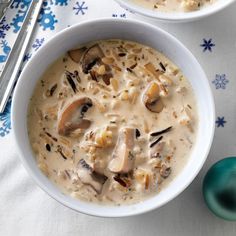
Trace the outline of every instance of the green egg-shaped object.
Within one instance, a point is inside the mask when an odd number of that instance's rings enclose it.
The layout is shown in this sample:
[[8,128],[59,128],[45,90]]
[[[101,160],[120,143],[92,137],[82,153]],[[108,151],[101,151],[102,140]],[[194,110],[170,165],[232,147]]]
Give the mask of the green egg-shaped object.
[[208,171],[204,179],[203,184],[203,195],[206,203],[210,210],[218,216],[226,220],[236,221],[236,157],[228,157],[214,164]]

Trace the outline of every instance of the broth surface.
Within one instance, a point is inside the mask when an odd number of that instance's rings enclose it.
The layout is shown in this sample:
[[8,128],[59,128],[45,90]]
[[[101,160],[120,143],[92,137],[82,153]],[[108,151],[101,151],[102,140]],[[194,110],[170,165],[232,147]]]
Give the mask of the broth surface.
[[217,0],[130,0],[134,3],[146,8],[160,11],[169,12],[189,12],[199,10],[208,6],[214,3]]
[[121,205],[138,202],[159,192],[182,170],[188,160],[195,142],[198,123],[198,118],[195,98],[190,84],[178,67],[159,52],[149,47],[130,41],[123,41],[113,39],[94,42],[70,51],[51,65],[43,75],[36,86],[29,106],[28,117],[28,131],[31,144],[39,167],[45,175],[65,193],[82,200],[100,203]]

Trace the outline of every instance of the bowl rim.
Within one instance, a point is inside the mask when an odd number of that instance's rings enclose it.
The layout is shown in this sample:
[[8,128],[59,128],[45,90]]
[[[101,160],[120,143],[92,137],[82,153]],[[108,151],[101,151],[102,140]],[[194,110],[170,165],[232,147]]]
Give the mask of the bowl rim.
[[154,19],[162,21],[172,22],[172,23],[192,21],[217,13],[236,1],[236,0],[232,0],[222,1],[219,3],[213,3],[213,5],[197,11],[187,12],[177,12],[179,13],[167,12],[155,11],[148,9],[126,0],[115,0],[121,7],[131,12],[132,13],[136,13],[143,16]]
[[[172,200],[187,188],[195,178],[201,169],[206,160],[210,150],[212,143],[214,135],[215,127],[215,107],[213,95],[210,86],[210,84],[202,68],[196,59],[190,51],[177,39],[173,36],[167,32],[151,24],[136,20],[119,19],[107,18],[100,18],[102,19],[84,21],[83,23],[79,23],[72,26],[63,30],[47,41],[35,54],[32,58],[27,64],[24,68],[17,84],[13,95],[12,106],[11,110],[12,110],[11,120],[12,124],[14,138],[16,142],[16,146],[21,160],[25,168],[30,175],[40,188],[44,190],[50,196],[62,204],[76,211],[89,215],[103,217],[123,217],[137,215],[145,213],[151,211],[164,205]],[[92,24],[101,24],[109,22],[110,23],[115,23],[117,22],[130,25],[135,24],[142,27],[151,28],[160,34],[163,34],[170,39],[175,42],[175,44],[180,46],[181,50],[185,51],[188,55],[196,64],[201,72],[205,76],[203,80],[207,88],[209,97],[209,101],[211,108],[211,127],[209,127],[209,140],[207,145],[205,148],[205,155],[201,159],[197,168],[192,171],[191,176],[182,186],[171,195],[163,201],[154,205],[146,204],[144,208],[138,208],[131,212],[126,211],[117,213],[112,212],[108,213],[104,213],[103,211],[97,212],[93,210],[81,210],[81,208],[73,203],[71,199],[70,201],[66,198],[72,198],[67,195],[65,200],[57,193],[52,189],[46,185],[44,181],[36,175],[32,169],[26,159],[27,159],[24,155],[24,147],[21,146],[19,141],[21,137],[17,134],[18,124],[20,122],[15,122],[16,118],[15,117],[17,113],[17,107],[21,97],[21,93],[19,92],[24,83],[21,83],[22,79],[26,81],[25,74],[30,73],[31,64],[34,64],[39,54],[48,48],[50,48],[56,40],[60,39],[65,34],[70,31],[77,30],[82,26],[86,26],[88,27]],[[102,205],[98,205],[102,207],[100,208],[109,207],[114,209],[118,206]],[[144,202],[139,202],[130,206],[136,206]]]

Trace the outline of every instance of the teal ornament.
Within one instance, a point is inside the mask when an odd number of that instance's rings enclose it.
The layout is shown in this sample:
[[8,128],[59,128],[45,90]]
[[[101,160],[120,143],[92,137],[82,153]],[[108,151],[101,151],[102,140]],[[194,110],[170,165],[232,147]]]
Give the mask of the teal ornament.
[[203,184],[203,193],[204,199],[209,209],[216,215],[226,220],[232,221],[236,221],[236,157],[228,157],[214,164],[208,171],[204,179]]

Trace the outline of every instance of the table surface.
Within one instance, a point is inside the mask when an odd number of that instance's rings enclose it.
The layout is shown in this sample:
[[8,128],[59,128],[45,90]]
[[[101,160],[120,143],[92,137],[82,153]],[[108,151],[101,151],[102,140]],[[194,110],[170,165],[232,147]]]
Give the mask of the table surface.
[[[236,3],[216,15],[192,23],[170,24],[151,21],[127,12],[121,8],[114,2],[110,0],[102,0],[98,1],[92,0],[79,1],[69,0],[50,0],[46,2],[40,16],[38,25],[28,53],[25,58],[25,63],[27,63],[40,46],[56,33],[64,28],[88,19],[104,17],[133,18],[148,21],[166,30],[182,41],[194,54],[206,72],[213,90],[216,104],[216,129],[214,141],[208,158],[203,168],[195,180],[182,194],[162,208],[140,216],[118,219],[107,219],[88,216],[75,212],[61,205],[46,194],[33,182],[21,164],[16,151],[10,123],[10,101],[5,113],[0,116],[0,225],[0,235],[7,236],[16,235],[20,236],[69,235],[93,235],[100,236],[113,235],[156,235],[167,236],[171,235],[182,236],[236,236],[236,223],[225,221],[216,217],[207,209],[202,197],[201,187],[203,178],[208,168],[216,161],[236,153],[236,124],[235,120],[236,114],[236,101],[235,97],[236,79]],[[0,22],[0,66],[3,66],[21,24],[22,18],[30,0],[15,0],[5,19]]]

